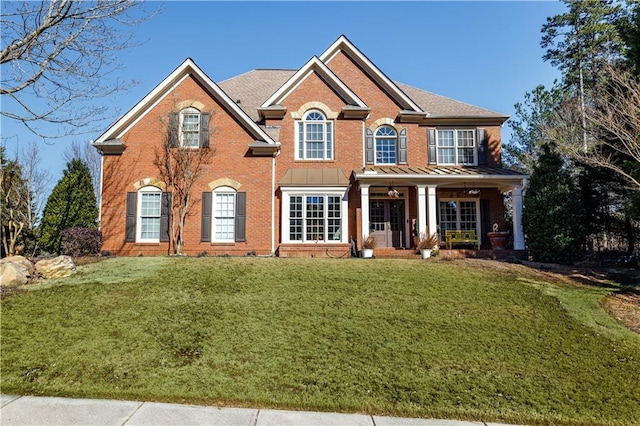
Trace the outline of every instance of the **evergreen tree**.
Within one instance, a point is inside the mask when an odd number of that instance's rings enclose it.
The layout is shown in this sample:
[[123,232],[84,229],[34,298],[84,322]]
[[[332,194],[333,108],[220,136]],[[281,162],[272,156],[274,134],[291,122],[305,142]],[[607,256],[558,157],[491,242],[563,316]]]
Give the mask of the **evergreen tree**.
[[577,258],[583,246],[585,236],[584,221],[584,211],[581,201],[580,192],[576,190],[569,172],[563,163],[562,157],[548,144],[544,144],[541,154],[531,176],[524,199],[523,225],[530,254],[535,261],[549,262],[568,263]]
[[60,253],[62,236],[62,231],[68,228],[75,227],[97,228],[98,210],[89,169],[80,159],[72,159],[68,164],[63,176],[54,188],[46,203],[41,224],[41,230],[40,245],[42,249],[50,253]]
[[627,3],[628,7],[625,11],[624,15],[617,23],[619,32],[624,45],[624,56],[628,67],[634,71],[635,75],[640,75],[640,2],[628,0]]
[[509,167],[530,174],[536,162],[543,144],[550,141],[546,129],[552,121],[556,110],[561,103],[565,100],[566,92],[557,87],[546,89],[543,85],[539,85],[532,91],[525,94],[524,102],[514,104],[515,116],[507,122],[512,129],[511,140],[503,146],[504,162]]

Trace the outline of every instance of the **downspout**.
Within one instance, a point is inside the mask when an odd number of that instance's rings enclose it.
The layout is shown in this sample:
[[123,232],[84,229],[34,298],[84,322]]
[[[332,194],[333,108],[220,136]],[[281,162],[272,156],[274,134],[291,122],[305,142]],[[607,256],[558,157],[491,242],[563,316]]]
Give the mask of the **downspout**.
[[272,159],[272,175],[271,210],[271,215],[272,219],[271,228],[271,255],[275,257],[276,233],[276,218],[275,214],[276,192],[276,158],[280,153],[280,148],[273,153]]
[[[100,152],[101,158],[101,166],[100,175],[99,192],[100,196],[99,203],[98,229],[101,230],[101,216],[102,212],[103,196],[104,173],[104,155]],[[92,144],[93,142],[94,141],[89,142]]]

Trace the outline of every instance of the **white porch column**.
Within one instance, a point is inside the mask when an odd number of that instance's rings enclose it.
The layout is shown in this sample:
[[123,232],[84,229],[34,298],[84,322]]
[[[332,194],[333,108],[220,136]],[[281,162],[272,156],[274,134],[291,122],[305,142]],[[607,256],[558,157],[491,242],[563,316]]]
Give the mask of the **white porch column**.
[[427,229],[427,210],[426,189],[426,185],[417,185],[418,201],[417,206],[418,236],[426,235]]
[[361,216],[362,236],[363,238],[369,235],[370,231],[369,216],[369,206],[370,208],[369,199],[369,184],[360,184],[361,200]]
[[522,222],[523,203],[522,194],[522,186],[518,185],[513,188],[512,202],[512,206],[513,210],[512,214],[513,226],[513,233],[514,239],[513,244],[515,250],[524,250],[525,248],[524,236]]
[[437,205],[436,196],[436,185],[427,185],[428,210],[428,217],[429,231],[429,235],[434,235],[437,231],[437,214],[436,203]]

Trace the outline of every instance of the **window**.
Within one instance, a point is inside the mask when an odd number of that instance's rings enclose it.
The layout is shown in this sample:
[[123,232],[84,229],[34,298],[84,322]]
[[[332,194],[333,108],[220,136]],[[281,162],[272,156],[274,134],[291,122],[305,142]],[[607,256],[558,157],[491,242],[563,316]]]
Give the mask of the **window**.
[[292,242],[296,241],[301,242],[342,242],[342,234],[341,230],[342,222],[342,206],[343,208],[342,196],[337,194],[296,194],[288,196],[289,202],[289,211],[288,240]]
[[469,129],[455,130],[457,129],[442,129],[437,131],[437,152],[438,164],[454,164],[473,165],[477,164],[475,144],[475,130]]
[[236,194],[234,189],[227,187],[221,187],[215,189],[213,200],[214,204],[213,209],[213,242],[231,242],[235,241]]
[[297,148],[296,159],[313,160],[329,160],[333,159],[333,139],[332,122],[326,120],[325,116],[319,111],[311,111],[305,115],[304,119],[297,123]]
[[446,230],[475,230],[479,233],[479,229],[478,200],[450,199],[452,200],[441,200],[439,203],[439,212],[441,236],[444,237]]
[[137,242],[160,242],[161,205],[162,201],[162,194],[161,190],[155,187],[142,187],[138,193],[138,204],[137,209],[138,213]]
[[201,222],[201,241],[217,243],[242,242],[246,241],[246,192],[236,192],[235,188],[224,186],[215,188],[213,191],[202,192],[202,199]]
[[375,138],[375,164],[396,164],[396,148],[397,136],[396,131],[391,127],[385,126],[380,128],[376,131]]
[[199,147],[200,141],[200,111],[194,108],[190,107],[180,111],[180,146],[184,147],[193,148]]

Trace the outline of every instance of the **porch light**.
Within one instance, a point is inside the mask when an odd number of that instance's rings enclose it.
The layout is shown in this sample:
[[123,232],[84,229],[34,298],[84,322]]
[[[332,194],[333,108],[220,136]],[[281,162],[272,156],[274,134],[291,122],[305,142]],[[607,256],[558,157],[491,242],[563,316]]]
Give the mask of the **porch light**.
[[388,194],[390,198],[398,198],[400,194],[399,193],[395,188],[391,187],[389,187],[388,190]]
[[475,196],[476,196],[480,194],[480,189],[471,189],[466,192],[470,195]]

